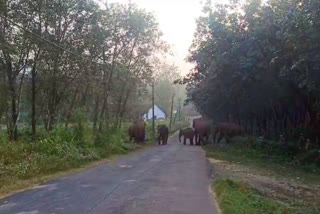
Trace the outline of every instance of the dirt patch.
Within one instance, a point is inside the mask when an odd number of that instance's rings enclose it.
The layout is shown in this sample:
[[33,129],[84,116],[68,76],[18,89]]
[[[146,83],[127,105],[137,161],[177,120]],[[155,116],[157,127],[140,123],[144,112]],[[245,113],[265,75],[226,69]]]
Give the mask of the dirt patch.
[[209,158],[210,163],[212,163],[214,169],[215,177],[232,179],[238,181],[243,182],[257,189],[268,197],[273,198],[284,200],[302,200],[305,202],[312,204],[316,206],[320,206],[320,186],[311,184],[307,185],[298,183],[290,179],[280,178],[276,177],[270,173],[263,172],[253,168],[236,163],[232,163],[225,161]]

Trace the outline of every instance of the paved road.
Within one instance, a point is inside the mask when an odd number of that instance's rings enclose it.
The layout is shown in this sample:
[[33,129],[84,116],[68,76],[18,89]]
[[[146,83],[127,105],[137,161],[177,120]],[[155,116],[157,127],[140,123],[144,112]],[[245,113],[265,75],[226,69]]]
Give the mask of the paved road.
[[200,147],[194,146],[184,146],[178,143],[177,135],[173,135],[169,140],[169,144],[165,146],[158,146],[142,151],[136,152],[126,156],[123,156],[112,162],[103,164],[80,173],[74,174],[49,182],[46,184],[32,189],[6,198],[0,201],[0,214],[97,214],[216,214],[215,204],[209,192],[210,180],[210,170],[204,152]]

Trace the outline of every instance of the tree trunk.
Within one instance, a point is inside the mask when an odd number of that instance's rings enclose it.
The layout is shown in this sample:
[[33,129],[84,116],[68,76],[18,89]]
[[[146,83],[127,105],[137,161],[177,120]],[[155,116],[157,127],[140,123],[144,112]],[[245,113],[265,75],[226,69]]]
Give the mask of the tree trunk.
[[95,100],[95,107],[94,111],[93,126],[93,130],[96,131],[98,116],[99,106],[99,102],[100,98],[99,100],[100,97],[98,93],[97,96]]
[[32,140],[34,141],[36,137],[36,74],[35,65],[31,72],[32,80],[32,116],[31,120],[32,128]]
[[120,116],[120,121],[118,127],[119,128],[121,128],[122,123],[125,111],[126,111],[126,108],[127,102],[129,98],[131,90],[129,88],[126,93],[125,99],[124,102],[122,106],[122,108]]
[[7,74],[8,78],[9,92],[11,99],[11,114],[10,121],[8,121],[8,129],[9,139],[10,141],[17,140],[18,133],[18,129],[16,125],[15,124],[18,118],[18,113],[16,104],[17,104],[16,84],[16,77],[13,71],[12,65],[11,62],[7,64]]
[[69,108],[67,113],[65,125],[65,128],[69,128],[68,127],[69,121],[70,123],[71,113],[72,111],[77,97],[78,91],[75,91],[74,95]]

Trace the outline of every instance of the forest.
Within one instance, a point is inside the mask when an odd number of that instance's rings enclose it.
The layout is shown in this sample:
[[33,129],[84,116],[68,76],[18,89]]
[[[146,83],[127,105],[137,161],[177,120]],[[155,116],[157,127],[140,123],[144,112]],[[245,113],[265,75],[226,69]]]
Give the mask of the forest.
[[204,9],[204,15],[197,20],[197,31],[187,60],[196,64],[194,71],[184,80],[187,84],[189,97],[196,105],[200,112],[212,118],[215,123],[222,121],[233,121],[244,127],[247,134],[263,136],[267,138],[279,140],[281,134],[287,140],[296,141],[302,136],[306,139],[310,139],[314,145],[319,144],[320,131],[319,84],[320,79],[319,60],[319,44],[318,39],[320,35],[319,20],[320,1],[314,0],[271,0],[266,2],[258,0],[252,0],[242,4],[238,0],[226,5],[218,5],[213,9],[209,1]]
[[[179,100],[183,100],[185,95],[184,86],[173,85],[173,80],[180,77],[176,66],[165,62],[162,58],[168,54],[170,47],[162,38],[162,33],[154,15],[132,3],[110,3],[102,7],[93,1],[81,0],[0,0],[0,184],[14,184],[15,180],[28,178],[78,166],[88,161],[95,160],[135,149],[134,145],[128,143],[127,129],[130,122],[140,118],[151,106],[152,101],[151,86],[155,87],[155,103],[163,107],[169,116],[174,94],[173,109],[178,109]],[[153,139],[151,126],[149,123],[147,130],[149,140]]]
[[[158,91],[156,99],[163,102],[159,93],[171,95],[170,74],[173,79],[178,75],[174,65],[166,65],[159,60],[160,54],[165,54],[169,47],[161,38],[162,33],[153,15],[133,4],[107,4],[104,10],[92,1],[81,0],[55,1],[48,1],[8,0],[1,3],[1,25],[0,80],[1,92],[0,123],[6,126],[9,140],[18,140],[19,130],[26,126],[30,127],[32,137],[36,139],[38,126],[48,131],[52,130],[58,125],[62,124],[66,127],[73,123],[78,112],[92,123],[93,129],[106,130],[111,127],[121,127],[122,122],[126,119],[137,119],[151,102],[150,88],[154,80]],[[164,108],[168,109],[168,103],[163,103]],[[169,75],[159,75],[162,71]],[[160,90],[169,90],[169,94]]]

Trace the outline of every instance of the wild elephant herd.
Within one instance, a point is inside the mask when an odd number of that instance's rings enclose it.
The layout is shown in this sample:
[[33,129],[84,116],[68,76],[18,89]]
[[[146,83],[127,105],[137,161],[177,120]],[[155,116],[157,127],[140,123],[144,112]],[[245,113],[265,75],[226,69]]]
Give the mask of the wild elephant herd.
[[194,143],[193,144],[194,140],[196,145],[200,145],[202,141],[204,144],[208,143],[210,135],[211,128],[209,120],[207,118],[201,117],[202,118],[197,118],[193,120],[192,127],[186,128],[179,131],[179,142],[181,142],[181,137],[184,137],[183,142],[184,145],[186,145],[186,141],[188,140],[190,141],[190,145],[193,145]]
[[[129,126],[128,131],[129,139],[130,143],[133,139],[135,143],[140,143],[145,141],[145,137],[146,131],[145,132],[146,124],[145,122],[141,120],[136,120],[138,121],[135,121]],[[157,136],[158,144],[161,145],[166,145],[168,140],[169,134],[169,128],[166,126],[168,125],[161,124],[163,125],[158,125],[157,129],[158,133],[158,138]]]
[[[208,143],[212,128],[211,123],[208,118],[204,117],[200,117],[202,118],[197,118],[193,120],[192,127],[187,128],[179,130],[179,141],[180,143],[183,136],[183,143],[185,146],[188,139],[191,145],[195,144],[197,145],[201,145],[201,143],[206,144]],[[215,143],[217,137],[217,143],[219,143],[224,137],[228,143],[230,139],[235,136],[240,136],[244,135],[244,129],[239,125],[235,123],[226,122],[224,123],[219,123],[214,126],[213,137],[213,142]],[[137,120],[130,125],[128,130],[128,134],[131,142],[134,138],[135,143],[145,142],[145,137],[146,132],[145,130],[146,126],[145,122],[141,120]],[[157,139],[159,145],[166,145],[168,140],[169,134],[169,128],[164,124],[158,125],[157,130],[158,134]]]

